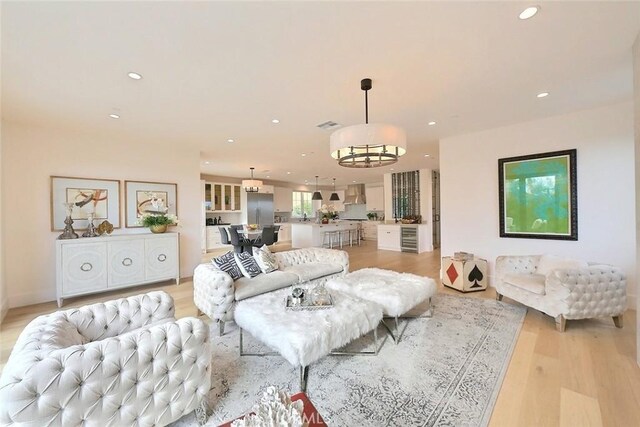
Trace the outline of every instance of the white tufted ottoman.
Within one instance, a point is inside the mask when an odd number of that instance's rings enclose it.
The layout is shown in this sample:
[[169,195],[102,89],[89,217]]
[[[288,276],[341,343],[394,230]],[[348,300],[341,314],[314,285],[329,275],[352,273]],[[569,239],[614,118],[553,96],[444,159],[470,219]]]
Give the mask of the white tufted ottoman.
[[240,301],[235,306],[235,321],[240,329],[240,355],[265,355],[243,352],[242,333],[243,329],[284,357],[292,366],[300,368],[300,382],[302,391],[305,391],[309,365],[358,338],[373,331],[375,340],[375,351],[363,354],[377,354],[377,328],[383,316],[381,307],[373,302],[357,298],[338,291],[331,291],[335,304],[331,309],[291,311],[285,309],[285,299],[291,289],[283,289]]
[[412,274],[374,268],[365,268],[348,274],[342,278],[331,279],[327,284],[327,288],[347,293],[362,299],[374,302],[383,307],[384,315],[395,319],[395,334],[388,328],[390,334],[397,344],[400,338],[398,319],[422,302],[429,299],[429,313],[431,313],[430,299],[436,292],[437,285],[433,279]]

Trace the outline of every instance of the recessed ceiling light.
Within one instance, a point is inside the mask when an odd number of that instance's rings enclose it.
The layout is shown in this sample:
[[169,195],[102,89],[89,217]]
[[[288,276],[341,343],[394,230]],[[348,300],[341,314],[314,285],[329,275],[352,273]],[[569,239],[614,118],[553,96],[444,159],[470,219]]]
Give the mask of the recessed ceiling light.
[[538,94],[537,93],[537,98],[543,98],[548,96],[550,94],[547,92],[542,92]]
[[207,165],[211,163],[209,161],[205,161],[204,164],[208,164]]
[[131,79],[138,80],[142,79],[142,75],[138,73],[134,72],[129,72],[128,75]]
[[280,120],[276,119],[272,119],[272,121],[270,121],[274,124],[276,124],[280,123]]
[[354,183],[356,183],[356,180],[351,181]]
[[430,155],[429,154],[425,154],[424,157],[430,157]]
[[534,16],[539,12],[540,8],[539,6],[530,6],[525,9],[519,14],[519,18],[522,20],[530,19]]
[[288,171],[287,174],[288,175],[290,175],[292,173]]
[[431,121],[427,123],[429,124],[427,125],[432,126],[436,124],[436,123],[435,121]]
[[234,139],[229,139],[228,138],[227,143],[234,143]]
[[306,153],[302,153],[301,156],[304,157],[306,156]]
[[395,169],[393,168],[389,169],[392,171]]
[[266,178],[270,178],[270,176],[266,176]]
[[110,117],[114,119],[118,119],[121,117],[117,114],[109,114],[109,118]]

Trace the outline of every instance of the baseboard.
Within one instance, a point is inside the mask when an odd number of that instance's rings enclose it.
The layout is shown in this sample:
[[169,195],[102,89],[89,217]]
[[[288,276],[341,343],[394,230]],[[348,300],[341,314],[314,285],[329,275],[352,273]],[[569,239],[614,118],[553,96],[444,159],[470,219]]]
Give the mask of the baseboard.
[[15,295],[11,295],[8,299],[8,304],[10,308],[20,307],[30,305],[54,301],[56,300],[55,290],[54,292],[43,290],[39,291],[33,291]]

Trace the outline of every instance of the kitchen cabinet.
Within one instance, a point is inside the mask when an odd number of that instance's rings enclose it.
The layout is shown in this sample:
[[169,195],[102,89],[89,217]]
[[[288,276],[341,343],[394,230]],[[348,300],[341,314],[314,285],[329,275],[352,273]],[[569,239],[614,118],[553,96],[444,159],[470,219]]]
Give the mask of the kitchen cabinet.
[[373,240],[377,240],[378,236],[378,225],[382,223],[378,221],[362,221],[362,227],[363,239],[368,241]]
[[63,299],[67,297],[96,293],[172,279],[179,283],[179,234],[170,232],[162,234],[143,233],[81,239],[56,240],[56,291],[58,306],[62,305]]
[[293,201],[292,200],[293,190],[289,188],[281,187],[274,187],[274,212],[292,212]]
[[278,243],[284,242],[288,242],[292,240],[291,235],[291,224],[285,223],[281,223],[283,224],[276,224],[280,226],[280,228],[278,234]]
[[384,187],[365,187],[366,201],[366,207],[367,211],[384,211]]
[[237,184],[221,183],[215,183],[205,182],[204,187],[204,201],[205,211],[210,212],[233,212],[242,210],[241,201],[241,185]]
[[399,226],[395,225],[378,225],[378,249],[397,251],[401,251],[401,231]]
[[264,186],[260,187],[258,193],[265,194],[274,194],[274,186],[270,185],[262,185]]
[[219,228],[220,226],[206,226],[206,246],[207,250],[219,249],[222,248],[231,247],[231,245],[223,244]]

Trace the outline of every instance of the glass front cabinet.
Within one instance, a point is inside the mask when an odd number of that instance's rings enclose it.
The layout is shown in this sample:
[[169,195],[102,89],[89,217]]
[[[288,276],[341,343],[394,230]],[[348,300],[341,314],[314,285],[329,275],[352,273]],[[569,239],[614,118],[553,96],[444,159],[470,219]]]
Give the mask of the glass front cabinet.
[[215,183],[205,182],[205,210],[208,212],[216,212],[241,211],[241,184],[235,184]]

